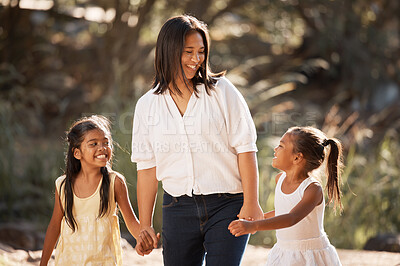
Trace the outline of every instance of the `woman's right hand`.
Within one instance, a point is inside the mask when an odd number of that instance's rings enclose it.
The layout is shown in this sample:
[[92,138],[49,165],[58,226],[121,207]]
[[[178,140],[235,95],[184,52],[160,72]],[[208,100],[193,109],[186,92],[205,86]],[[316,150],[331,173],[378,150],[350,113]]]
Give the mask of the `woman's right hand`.
[[158,181],[156,178],[156,167],[153,168],[141,170],[138,171],[137,180],[137,195],[139,211],[140,223],[139,235],[138,240],[142,249],[141,251],[139,248],[138,254],[141,255],[139,252],[141,252],[145,255],[150,253],[152,249],[157,248],[158,242],[160,238],[160,234],[156,234],[154,228],[151,226],[152,222],[152,216],[156,198],[158,186]]
[[135,248],[136,251],[138,255],[142,256],[147,255],[151,253],[153,249],[151,248],[152,249],[147,249],[144,247],[142,246],[144,246],[143,242],[140,241],[142,240],[137,240],[137,242]]
[[154,229],[150,226],[141,226],[139,236],[137,240],[137,244],[135,248],[138,254],[142,256],[145,255],[150,254],[152,250],[158,246],[158,242],[160,238],[160,233],[156,234]]

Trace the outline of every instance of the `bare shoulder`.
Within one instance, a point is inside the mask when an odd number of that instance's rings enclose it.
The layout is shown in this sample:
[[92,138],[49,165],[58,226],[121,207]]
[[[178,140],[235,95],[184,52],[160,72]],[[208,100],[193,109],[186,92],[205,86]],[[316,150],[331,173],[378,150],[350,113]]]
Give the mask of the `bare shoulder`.
[[283,173],[283,172],[279,173],[278,173],[275,178],[275,180],[276,184],[277,184],[279,180]]
[[322,193],[322,188],[321,184],[317,182],[312,182],[314,183],[309,184],[305,190],[305,191],[309,190],[314,191],[318,191]]
[[322,201],[323,197],[323,189],[320,183],[316,182],[313,182],[305,189],[303,198],[304,197],[305,199],[306,197],[312,200],[314,200],[319,203],[318,204]]
[[126,186],[126,180],[124,176],[121,173],[111,170],[110,173],[115,175],[114,188],[115,191],[118,191],[125,188]]

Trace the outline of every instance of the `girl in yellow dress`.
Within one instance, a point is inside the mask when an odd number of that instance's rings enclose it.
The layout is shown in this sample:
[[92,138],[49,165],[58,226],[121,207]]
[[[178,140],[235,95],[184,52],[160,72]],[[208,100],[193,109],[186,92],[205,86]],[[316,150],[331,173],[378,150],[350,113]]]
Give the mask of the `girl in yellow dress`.
[[40,265],[47,265],[57,240],[55,260],[56,265],[122,265],[122,255],[120,241],[120,233],[117,212],[117,205],[122,214],[128,229],[137,241],[136,249],[139,255],[149,254],[153,246],[153,240],[144,232],[140,233],[140,226],[130,203],[124,176],[111,169],[112,143],[109,122],[105,117],[95,115],[90,117],[81,119],[73,124],[67,135],[68,147],[66,159],[66,169],[65,174],[56,179],[55,201],[53,214],[46,233],[43,251]]

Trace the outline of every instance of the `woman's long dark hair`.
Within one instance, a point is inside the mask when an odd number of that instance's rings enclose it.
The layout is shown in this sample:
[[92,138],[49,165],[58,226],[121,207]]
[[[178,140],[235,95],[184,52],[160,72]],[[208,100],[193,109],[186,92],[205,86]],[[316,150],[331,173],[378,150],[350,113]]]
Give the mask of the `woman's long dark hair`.
[[[81,162],[74,157],[74,149],[80,149],[82,143],[87,133],[92,130],[101,130],[108,137],[112,146],[112,140],[110,130],[110,123],[108,119],[103,116],[97,115],[92,116],[82,118],[73,124],[67,134],[68,149],[66,155],[66,168],[65,173],[66,177],[61,184],[60,189],[64,188],[64,207],[65,205],[64,213],[67,223],[74,232],[77,228],[77,223],[73,215],[73,200],[74,196],[73,191],[73,185],[76,178],[81,169]],[[111,157],[106,167],[101,167],[100,171],[102,175],[102,184],[100,190],[100,197],[101,199],[99,213],[99,217],[103,216],[108,212],[109,206],[109,192],[110,186],[109,169],[111,166]]]
[[[323,132],[313,127],[293,127],[288,129],[287,133],[291,135],[293,145],[294,153],[302,153],[306,161],[304,172],[303,174],[306,175],[313,170],[318,168],[324,162],[327,152],[328,154],[326,169],[328,178],[326,187],[328,192],[329,202],[334,202],[334,209],[339,208],[340,213],[343,208],[341,202],[341,192],[340,188],[341,182],[342,154],[342,147],[340,141],[334,138],[327,138]],[[329,152],[324,151],[327,146],[330,146]]]
[[192,80],[193,87],[196,97],[198,94],[197,85],[203,83],[205,86],[206,91],[209,95],[218,79],[216,78],[223,76],[225,72],[215,74],[210,71],[208,60],[209,58],[210,41],[208,31],[206,24],[191,16],[187,15],[183,15],[181,16],[173,17],[166,21],[159,33],[157,40],[155,56],[155,77],[152,86],[154,88],[158,86],[154,94],[161,94],[168,90],[170,83],[178,94],[182,93],[177,86],[175,79],[177,77],[177,73],[181,72],[187,87],[189,87],[189,82],[185,74],[182,66],[181,59],[185,43],[185,38],[188,33],[192,31],[198,32],[202,37],[204,45],[205,58]]

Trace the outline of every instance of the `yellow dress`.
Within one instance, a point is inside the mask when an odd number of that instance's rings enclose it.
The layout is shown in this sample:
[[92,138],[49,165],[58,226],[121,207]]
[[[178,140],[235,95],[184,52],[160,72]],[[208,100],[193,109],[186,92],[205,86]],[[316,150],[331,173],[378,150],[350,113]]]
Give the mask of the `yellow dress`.
[[[96,190],[91,196],[84,198],[78,198],[74,193],[73,214],[78,226],[74,233],[68,225],[64,217],[62,220],[59,240],[56,248],[55,261],[55,265],[122,265],[122,252],[120,242],[120,232],[117,212],[117,208],[114,195],[114,183],[116,175],[114,172],[110,172],[109,212],[99,219],[100,195],[100,190],[102,182],[101,180]],[[64,209],[64,185],[60,193],[60,186],[65,177],[64,175],[56,179],[56,187],[61,199],[62,205]]]

